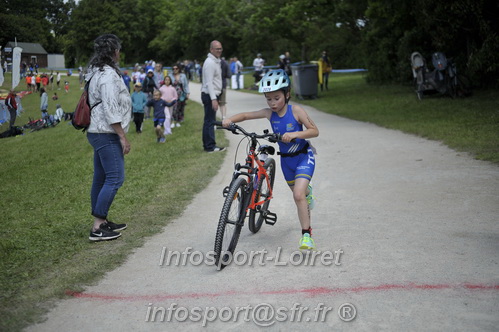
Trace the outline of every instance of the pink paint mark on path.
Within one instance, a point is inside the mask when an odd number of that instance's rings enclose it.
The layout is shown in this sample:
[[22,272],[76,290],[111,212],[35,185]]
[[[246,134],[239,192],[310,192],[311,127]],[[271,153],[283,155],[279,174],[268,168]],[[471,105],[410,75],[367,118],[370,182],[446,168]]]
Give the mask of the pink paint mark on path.
[[211,298],[228,296],[247,295],[281,295],[304,294],[311,296],[311,297],[328,294],[362,293],[369,292],[397,290],[402,291],[425,290],[441,290],[445,289],[456,290],[470,290],[475,291],[479,290],[484,291],[488,290],[499,291],[499,285],[475,284],[468,283],[456,284],[424,284],[408,283],[406,284],[386,284],[375,286],[365,286],[341,288],[333,288],[325,287],[302,289],[287,289],[267,291],[242,292],[232,291],[216,293],[188,293],[166,294],[152,294],[148,295],[126,294],[110,294],[96,293],[76,292],[69,290],[65,291],[66,295],[78,298],[92,299],[106,301],[120,301],[124,302],[143,301],[159,301],[172,299],[195,298]]

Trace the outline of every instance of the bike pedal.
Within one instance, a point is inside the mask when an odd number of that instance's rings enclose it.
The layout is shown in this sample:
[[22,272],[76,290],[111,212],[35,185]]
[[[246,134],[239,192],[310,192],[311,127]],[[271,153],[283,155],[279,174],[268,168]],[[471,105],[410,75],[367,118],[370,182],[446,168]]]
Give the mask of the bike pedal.
[[226,186],[223,190],[223,197],[226,197],[229,191],[229,186]]
[[277,216],[276,214],[269,211],[266,211],[265,215],[264,213],[264,219],[266,224],[270,225],[274,225],[277,221]]

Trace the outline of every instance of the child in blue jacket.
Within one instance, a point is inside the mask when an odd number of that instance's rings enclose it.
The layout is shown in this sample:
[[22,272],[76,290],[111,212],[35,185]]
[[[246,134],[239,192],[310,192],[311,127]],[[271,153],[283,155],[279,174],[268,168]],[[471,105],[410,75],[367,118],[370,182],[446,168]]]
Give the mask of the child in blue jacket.
[[134,91],[131,96],[132,102],[132,110],[133,114],[134,122],[136,126],[136,133],[142,133],[142,126],[144,118],[144,108],[147,103],[147,96],[142,90],[142,85],[140,82],[136,82],[134,86]]
[[153,99],[147,102],[146,106],[150,107],[152,106],[154,111],[153,120],[158,143],[165,143],[166,139],[164,135],[164,126],[166,118],[165,107],[169,107],[173,106],[176,102],[175,100],[169,103],[162,99],[161,98],[161,93],[159,90],[155,90],[153,94]]

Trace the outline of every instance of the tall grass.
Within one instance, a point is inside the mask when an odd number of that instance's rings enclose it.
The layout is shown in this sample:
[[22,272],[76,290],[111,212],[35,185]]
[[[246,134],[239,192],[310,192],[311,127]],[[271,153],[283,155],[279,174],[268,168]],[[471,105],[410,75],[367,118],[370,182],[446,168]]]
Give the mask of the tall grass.
[[[84,134],[75,130],[67,121],[54,127],[16,137],[0,140],[0,198],[0,217],[2,229],[0,238],[0,330],[17,330],[34,321],[47,309],[47,301],[63,296],[66,289],[77,290],[87,284],[97,280],[106,272],[121,264],[132,249],[142,245],[147,237],[157,233],[170,221],[179,216],[196,193],[204,188],[223,160],[219,154],[208,154],[203,151],[201,138],[203,111],[199,104],[188,102],[185,121],[182,127],[173,129],[173,135],[168,136],[166,144],[157,144],[151,120],[145,121],[143,134],[136,134],[132,126],[128,135],[132,148],[130,154],[125,157],[126,181],[118,193],[110,211],[111,220],[128,223],[129,227],[118,240],[99,243],[89,243],[88,236],[93,220],[90,214],[90,189],[92,177],[93,152]],[[33,94],[22,99],[26,111],[15,124],[22,124],[30,117],[39,117],[39,95]],[[81,91],[77,87],[67,94],[63,94],[67,110],[73,109]],[[55,112],[55,102],[50,102],[50,114]],[[216,141],[226,145],[225,137],[219,136]]]

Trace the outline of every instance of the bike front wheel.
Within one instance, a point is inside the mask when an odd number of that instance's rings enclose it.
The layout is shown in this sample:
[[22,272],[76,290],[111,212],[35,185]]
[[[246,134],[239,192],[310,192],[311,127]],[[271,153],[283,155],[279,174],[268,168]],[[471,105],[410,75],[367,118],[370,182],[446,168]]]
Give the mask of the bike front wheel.
[[264,177],[258,179],[258,182],[255,197],[254,204],[265,199],[265,203],[262,204],[255,207],[255,209],[251,209],[249,213],[249,219],[248,224],[249,228],[252,233],[257,233],[260,229],[265,219],[265,215],[268,209],[270,202],[269,198],[274,184],[276,169],[276,163],[274,159],[268,158],[265,162],[263,167],[267,170],[267,172],[269,179],[269,184]]
[[215,254],[215,264],[221,269],[228,265],[232,260],[233,254],[237,244],[246,213],[246,193],[247,181],[241,177],[233,181],[227,193],[221,213],[217,229],[214,248]]

